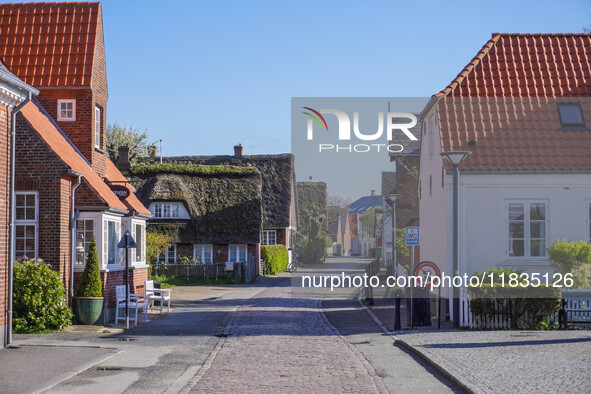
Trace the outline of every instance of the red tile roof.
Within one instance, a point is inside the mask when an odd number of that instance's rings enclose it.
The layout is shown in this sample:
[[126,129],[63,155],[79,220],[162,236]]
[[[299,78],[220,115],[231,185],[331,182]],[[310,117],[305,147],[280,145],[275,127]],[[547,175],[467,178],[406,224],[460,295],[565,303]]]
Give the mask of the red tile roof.
[[10,70],[26,83],[36,87],[73,86],[90,86],[91,82],[94,57],[95,40],[98,20],[101,11],[99,3],[22,3],[0,4],[0,57]]
[[[485,45],[477,55],[445,89],[436,94],[442,151],[469,150],[473,153],[463,162],[461,170],[469,171],[591,171],[591,34],[496,34]],[[580,128],[566,128],[561,126],[557,108],[559,102],[580,102],[586,124]],[[444,160],[446,168],[451,169]]]
[[40,109],[35,102],[31,101],[22,108],[21,113],[30,125],[66,165],[71,169],[83,174],[83,178],[86,182],[109,207],[115,208],[123,210],[128,210],[127,206],[114,194],[100,176],[95,172],[45,114]]
[[136,196],[133,187],[123,175],[111,160],[107,158],[106,161],[106,174],[109,181],[120,185],[124,185],[130,189],[131,191],[130,195],[124,201],[129,207],[131,209],[136,212],[151,215],[150,211],[142,204]]

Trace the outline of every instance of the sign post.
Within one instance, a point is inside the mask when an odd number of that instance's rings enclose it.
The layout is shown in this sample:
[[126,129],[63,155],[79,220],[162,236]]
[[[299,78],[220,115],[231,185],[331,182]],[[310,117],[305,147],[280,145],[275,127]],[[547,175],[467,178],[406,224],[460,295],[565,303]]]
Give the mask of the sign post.
[[441,284],[440,271],[436,264],[431,262],[422,262],[416,269],[414,275],[423,278],[421,281],[421,286],[426,287],[430,285],[433,277],[439,277],[438,294],[438,309],[437,313],[438,321],[438,329],[440,329],[441,305]]
[[[415,256],[414,252],[414,247],[420,245],[420,227],[405,227],[405,243],[407,246],[411,246],[411,265],[410,263],[411,272],[414,272],[415,269],[414,264]],[[410,318],[411,322],[410,323],[411,328],[414,328],[413,313],[415,303],[413,297],[413,287],[411,287],[411,299]]]
[[119,248],[125,248],[125,278],[126,300],[125,308],[126,312],[126,329],[129,329],[129,282],[128,278],[129,260],[129,248],[137,248],[137,245],[130,232],[126,230],[118,245]]

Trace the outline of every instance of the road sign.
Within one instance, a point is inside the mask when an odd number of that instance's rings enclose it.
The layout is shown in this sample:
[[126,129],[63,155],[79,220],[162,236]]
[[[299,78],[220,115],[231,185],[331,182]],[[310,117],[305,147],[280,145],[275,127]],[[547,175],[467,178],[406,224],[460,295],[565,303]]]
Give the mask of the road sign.
[[405,232],[405,241],[406,245],[412,246],[413,245],[419,245],[419,227],[406,227]]
[[421,278],[420,285],[423,287],[429,286],[433,277],[440,277],[440,272],[438,268],[434,263],[428,262],[424,262],[419,264],[416,269],[414,275]]
[[137,248],[137,245],[131,234],[128,230],[126,230],[118,245],[119,248]]

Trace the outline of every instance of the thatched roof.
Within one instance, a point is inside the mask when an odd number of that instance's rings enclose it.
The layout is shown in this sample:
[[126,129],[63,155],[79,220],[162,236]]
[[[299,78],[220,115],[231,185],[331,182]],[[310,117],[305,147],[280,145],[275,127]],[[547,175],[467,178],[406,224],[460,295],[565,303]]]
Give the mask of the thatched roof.
[[191,218],[191,220],[153,219],[149,222],[151,227],[171,233],[178,232],[179,242],[188,243],[259,243],[262,223],[262,211],[261,206],[262,184],[259,171],[253,167],[185,165],[145,165],[132,167],[128,179],[137,190],[136,196],[148,207],[152,201],[176,201],[184,204]]
[[278,154],[276,155],[253,155],[231,156],[227,155],[213,156],[189,156],[167,157],[163,158],[164,163],[177,164],[227,165],[247,167],[251,166],[256,168],[260,171],[262,179],[263,228],[284,228],[290,226],[290,210],[295,194],[295,181],[294,158],[293,154]]

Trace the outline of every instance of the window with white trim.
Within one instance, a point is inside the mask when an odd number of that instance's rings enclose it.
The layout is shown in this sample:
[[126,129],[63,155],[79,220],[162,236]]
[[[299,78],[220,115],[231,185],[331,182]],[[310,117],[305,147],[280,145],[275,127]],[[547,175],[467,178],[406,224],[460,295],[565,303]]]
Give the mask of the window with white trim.
[[101,111],[100,107],[96,106],[95,109],[95,126],[94,131],[95,147],[99,149],[100,149],[101,145]]
[[154,203],[154,218],[180,218],[180,203]]
[[80,219],[76,221],[76,265],[85,265],[87,256],[92,240],[94,237],[94,220],[90,219]]
[[15,256],[18,258],[26,257],[32,259],[36,259],[38,250],[38,192],[17,192],[15,196]]
[[57,105],[58,107],[58,114],[57,121],[76,121],[76,99],[63,99],[58,101]]
[[237,263],[242,262],[246,262],[247,256],[247,245],[229,245],[229,261],[232,262]]
[[193,258],[200,263],[205,264],[212,264],[212,244],[194,244],[194,254]]
[[175,264],[176,262],[176,245],[171,245],[171,247],[165,251],[161,253],[159,257],[158,258],[158,263],[161,264]]
[[136,223],[133,227],[134,227],[134,231],[133,236],[137,246],[135,250],[135,262],[145,262],[145,225]]
[[508,218],[508,255],[511,257],[545,257],[547,254],[546,250],[547,218],[547,203],[538,201],[526,201],[522,202],[508,202],[507,206]]
[[108,265],[118,265],[121,263],[120,256],[120,251],[117,245],[121,237],[120,230],[121,232],[121,225],[120,221],[111,220],[105,219],[103,222],[103,262]]
[[263,231],[262,244],[265,245],[276,245],[277,243],[277,234],[276,230],[265,230]]

